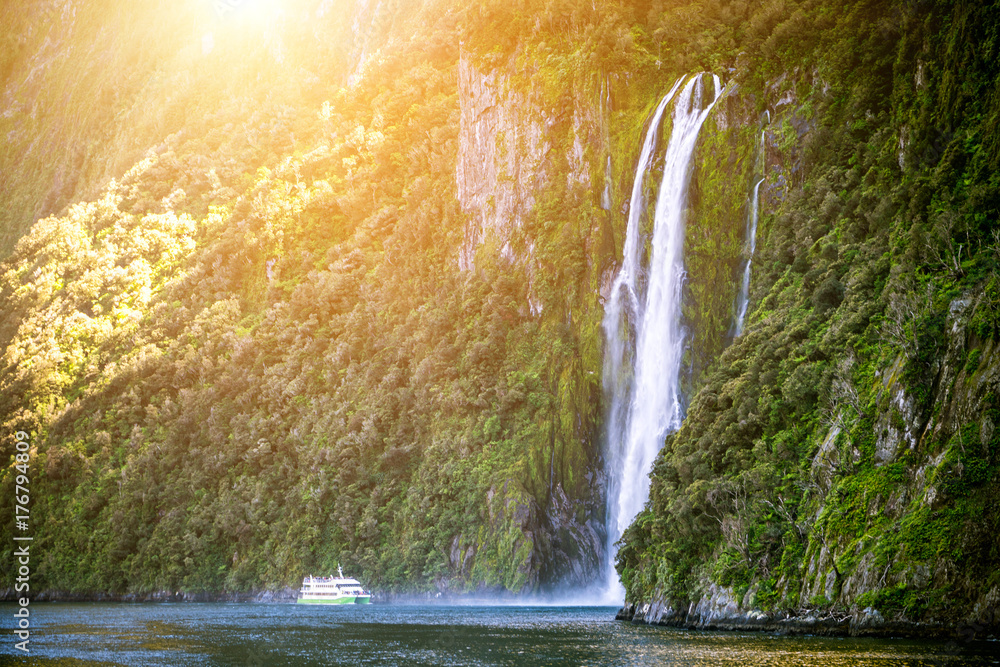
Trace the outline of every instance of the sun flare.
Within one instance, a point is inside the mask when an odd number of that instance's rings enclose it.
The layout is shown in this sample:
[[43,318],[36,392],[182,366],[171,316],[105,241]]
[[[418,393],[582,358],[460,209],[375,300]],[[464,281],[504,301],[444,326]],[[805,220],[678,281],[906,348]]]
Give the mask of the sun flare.
[[217,17],[222,20],[237,20],[241,19],[265,26],[283,14],[282,8],[283,0],[214,0],[213,5]]

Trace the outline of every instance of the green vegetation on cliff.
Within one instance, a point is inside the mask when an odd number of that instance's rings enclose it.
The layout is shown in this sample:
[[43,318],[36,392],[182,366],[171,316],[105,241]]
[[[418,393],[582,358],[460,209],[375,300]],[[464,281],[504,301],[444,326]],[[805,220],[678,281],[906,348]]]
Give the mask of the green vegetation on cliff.
[[998,601],[999,524],[992,509],[1000,500],[1000,398],[996,362],[1000,229],[998,21],[995,8],[976,3],[853,3],[834,12],[826,2],[769,3],[773,34],[787,37],[746,50],[741,93],[771,110],[761,220],[747,331],[718,357],[704,377],[682,428],[669,438],[655,466],[650,504],[624,536],[617,562],[631,601],[665,600],[681,609],[724,586],[744,609],[783,611],[874,608],[886,616],[929,621],[976,617]]

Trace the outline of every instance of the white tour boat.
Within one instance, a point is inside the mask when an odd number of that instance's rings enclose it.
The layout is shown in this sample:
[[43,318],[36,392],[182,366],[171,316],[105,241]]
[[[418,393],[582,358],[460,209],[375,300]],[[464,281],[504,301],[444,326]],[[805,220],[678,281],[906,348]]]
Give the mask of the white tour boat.
[[344,577],[341,569],[338,565],[338,577],[319,577],[307,576],[304,580],[297,602],[307,604],[366,604],[370,602],[371,593],[365,590],[357,579]]

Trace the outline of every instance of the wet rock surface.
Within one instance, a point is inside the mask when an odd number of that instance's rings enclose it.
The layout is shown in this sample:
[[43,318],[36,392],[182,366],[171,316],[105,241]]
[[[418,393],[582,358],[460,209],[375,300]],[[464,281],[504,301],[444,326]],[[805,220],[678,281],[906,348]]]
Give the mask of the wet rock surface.
[[957,623],[939,622],[916,622],[904,619],[887,619],[875,609],[869,608],[853,613],[803,610],[796,613],[782,611],[768,612],[753,609],[747,610],[735,605],[731,597],[717,592],[685,606],[661,599],[623,606],[616,614],[616,620],[696,630],[749,631],[830,636],[875,637],[908,637],[973,640],[994,639],[1000,635],[1000,608],[983,609],[980,618]]

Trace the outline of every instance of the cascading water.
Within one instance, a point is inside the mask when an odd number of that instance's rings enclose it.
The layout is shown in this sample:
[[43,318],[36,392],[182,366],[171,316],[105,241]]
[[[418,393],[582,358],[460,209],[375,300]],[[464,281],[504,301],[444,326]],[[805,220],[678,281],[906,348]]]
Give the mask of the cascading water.
[[[607,581],[603,597],[608,602],[621,601],[624,592],[614,569],[614,545],[645,503],[649,490],[649,474],[654,458],[667,434],[677,429],[683,417],[679,380],[684,341],[681,323],[681,298],[685,275],[683,260],[685,202],[690,174],[690,162],[701,127],[721,93],[720,79],[713,75],[713,98],[703,105],[705,74],[699,74],[683,82],[679,80],[657,107],[643,145],[632,190],[622,265],[613,284],[603,323],[607,344],[604,366],[604,383],[610,398],[607,435],[608,443]],[[671,134],[665,153],[663,175],[657,195],[649,253],[642,252],[647,242],[640,223],[644,208],[643,183],[651,165],[661,116],[676,92]]]
[[[607,346],[604,361],[603,379],[605,391],[612,398],[608,419],[608,434],[622,434],[627,417],[632,378],[635,328],[640,311],[638,294],[640,275],[640,221],[645,207],[643,184],[652,160],[662,115],[681,82],[680,78],[660,102],[654,113],[641,150],[631,194],[622,265],[614,281],[603,321]],[[617,498],[620,479],[615,474],[609,474],[608,499]],[[609,473],[615,472],[613,466]]]
[[738,337],[742,335],[748,305],[752,258],[755,251],[755,241],[758,216],[758,190],[764,179],[760,178],[754,186],[751,204],[751,211],[748,219],[746,235],[748,240],[748,248],[740,292],[737,300],[735,329],[734,336]]
[[[750,211],[747,221],[746,235],[748,246],[740,293],[737,298],[736,311],[736,319],[734,327],[734,337],[742,336],[749,300],[749,291],[752,259],[755,251],[756,243],[756,236],[759,208],[759,189],[764,180],[763,175],[756,183],[753,189]],[[760,147],[759,152],[761,164],[763,170],[763,162],[765,133],[763,129],[760,136]],[[771,115],[767,112],[769,120]]]

